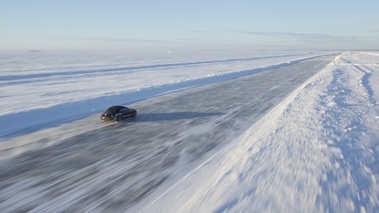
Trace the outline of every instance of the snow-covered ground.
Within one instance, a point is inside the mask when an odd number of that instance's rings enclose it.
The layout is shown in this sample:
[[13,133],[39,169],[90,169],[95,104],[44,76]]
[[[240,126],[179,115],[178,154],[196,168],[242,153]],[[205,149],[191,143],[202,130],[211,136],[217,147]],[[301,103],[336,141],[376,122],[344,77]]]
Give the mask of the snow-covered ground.
[[[205,155],[196,164],[188,165],[183,151],[176,166],[183,169],[183,173],[174,175],[180,179],[170,178],[125,211],[130,212],[378,212],[379,208],[379,56],[378,52],[346,52],[339,55],[324,68],[308,80],[251,126],[246,126],[245,131],[234,138],[226,137],[230,141]],[[298,63],[328,53],[286,53],[281,52],[250,55],[215,55],[179,57],[152,58],[148,64],[146,58],[125,62],[127,57],[89,57],[85,59],[58,57],[43,53],[28,53],[29,60],[18,56],[2,55],[0,82],[1,111],[0,120],[2,126],[0,148],[2,154],[11,149],[17,150],[0,158],[0,171],[26,172],[23,160],[39,156],[28,155],[28,149],[40,150],[41,159],[58,154],[60,150],[46,150],[42,149],[58,142],[45,140],[53,137],[40,137],[57,134],[61,137],[78,135],[77,142],[92,134],[101,139],[96,126],[86,134],[81,133],[89,129],[51,128],[65,122],[96,113],[112,103],[119,104],[132,102],[188,88],[219,82]],[[120,156],[89,165],[87,170],[78,170],[60,179],[60,173],[51,173],[46,177],[41,174],[27,173],[31,177],[16,177],[23,181],[18,183],[10,179],[17,174],[0,174],[0,210],[18,210],[37,199],[44,204],[31,211],[36,211],[50,208],[59,211],[63,204],[62,200],[73,205],[77,202],[68,196],[83,197],[85,192],[74,188],[94,186],[113,176],[117,179],[133,165],[126,165],[121,168],[122,162],[115,162]],[[77,180],[78,184],[70,185],[51,200],[46,200],[48,189],[54,187],[46,180],[57,181],[64,185],[69,178]],[[99,178],[86,182],[92,168],[110,170]],[[51,165],[66,170],[72,169],[58,159],[65,159],[65,155],[57,156]],[[105,193],[115,194],[123,192],[121,188],[107,188]],[[85,149],[88,143],[79,143],[71,149]],[[160,147],[153,153],[147,153],[153,156],[162,152],[169,147]],[[39,125],[35,133],[29,134],[30,125]],[[60,149],[69,147],[62,138]],[[37,164],[48,167],[44,171],[54,170],[38,160]],[[197,124],[207,127],[206,118]],[[121,128],[108,129],[113,135]],[[104,147],[113,152],[111,142]],[[92,204],[98,202],[91,197],[87,202]],[[24,116],[35,120],[16,120]],[[84,125],[79,119],[74,127]],[[197,116],[177,113],[168,115]],[[18,149],[18,144],[30,145]],[[217,116],[210,125],[218,123]],[[121,203],[129,198],[119,197]],[[15,168],[7,168],[9,161]],[[44,113],[58,113],[59,116],[50,115]],[[22,135],[13,139],[9,135]],[[132,144],[138,147],[146,144]],[[17,155],[27,153],[18,159]],[[185,122],[178,119],[177,124]]]
[[144,212],[379,212],[379,206],[379,53],[348,52],[340,55],[329,65],[299,88],[241,136],[217,153],[212,156],[182,179],[168,188],[156,193],[156,197],[136,208]]
[[76,54],[61,52],[0,53],[0,99],[0,123],[7,123],[0,129],[0,137],[18,135],[29,132],[81,118],[104,110],[111,105],[130,103],[166,93],[193,87],[227,80],[285,65],[326,54],[325,52],[300,52],[291,51],[285,52],[220,53],[216,52],[202,53],[188,53],[142,54],[132,55],[125,53],[106,52],[102,53],[81,52]]

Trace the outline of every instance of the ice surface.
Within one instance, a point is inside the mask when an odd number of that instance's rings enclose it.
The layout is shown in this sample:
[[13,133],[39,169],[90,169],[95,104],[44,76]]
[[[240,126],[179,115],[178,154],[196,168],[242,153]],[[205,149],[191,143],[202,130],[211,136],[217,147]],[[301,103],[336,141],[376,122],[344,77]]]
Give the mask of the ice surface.
[[153,55],[133,56],[123,53],[64,53],[37,52],[39,53],[10,54],[0,53],[1,66],[0,71],[0,96],[1,100],[0,107],[0,122],[8,124],[0,129],[0,137],[18,135],[31,132],[51,126],[55,126],[66,122],[82,118],[102,111],[112,105],[127,104],[159,95],[187,88],[223,81],[280,66],[285,65],[328,53],[322,52],[311,53],[307,52],[277,52],[270,53],[262,52],[239,55],[227,55],[205,54],[203,58],[197,54],[176,55]]

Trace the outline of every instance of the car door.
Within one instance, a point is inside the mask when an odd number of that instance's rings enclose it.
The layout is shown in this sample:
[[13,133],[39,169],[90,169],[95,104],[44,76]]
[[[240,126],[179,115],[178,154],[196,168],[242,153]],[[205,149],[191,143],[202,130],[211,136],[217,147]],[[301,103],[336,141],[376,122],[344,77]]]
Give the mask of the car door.
[[122,113],[122,117],[125,118],[129,117],[130,111],[128,108],[121,108],[120,110]]
[[120,118],[121,117],[122,119],[123,116],[121,110],[122,109],[117,108],[119,109],[115,109],[114,113],[114,117],[116,118]]

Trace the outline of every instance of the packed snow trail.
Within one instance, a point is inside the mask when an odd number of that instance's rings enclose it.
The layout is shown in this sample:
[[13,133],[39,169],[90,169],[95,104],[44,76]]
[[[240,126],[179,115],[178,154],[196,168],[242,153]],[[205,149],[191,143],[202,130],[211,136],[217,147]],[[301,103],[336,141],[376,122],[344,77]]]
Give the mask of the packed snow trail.
[[379,212],[379,206],[379,85],[379,54],[349,52],[341,55],[320,72],[295,91],[257,123],[232,143],[214,155],[168,190],[163,190],[150,197],[149,204],[141,203],[133,209],[143,212],[311,212]]
[[[5,212],[14,211],[51,212],[64,211],[68,212],[79,211],[100,212],[109,211],[116,212],[124,210],[134,212],[130,207],[137,202],[144,206],[150,202],[144,200],[147,195],[158,193],[171,187],[209,156],[233,141],[307,80],[333,60],[335,56],[325,56],[274,69],[237,79],[169,94],[139,102],[129,105],[139,111],[136,119],[114,124],[105,124],[99,121],[98,115],[93,116],[57,127],[15,138],[6,143],[0,145],[0,210]],[[179,199],[176,204],[180,205]]]

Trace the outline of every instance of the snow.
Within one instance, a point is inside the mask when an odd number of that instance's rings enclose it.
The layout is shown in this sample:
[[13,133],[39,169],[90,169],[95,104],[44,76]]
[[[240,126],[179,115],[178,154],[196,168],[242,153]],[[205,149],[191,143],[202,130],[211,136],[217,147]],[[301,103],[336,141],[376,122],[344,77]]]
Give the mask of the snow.
[[[230,135],[231,142],[212,150],[195,163],[190,164],[185,149],[181,153],[172,175],[157,188],[125,211],[130,212],[374,212],[379,211],[379,52],[345,52],[340,54],[324,68],[299,87],[240,135]],[[185,89],[221,82],[314,58],[329,53],[253,53],[256,55],[200,55],[172,56],[145,58],[136,62],[136,58],[95,56],[70,57],[43,53],[28,53],[26,57],[3,55],[0,75],[1,101],[0,121],[2,125],[0,150],[3,155],[0,159],[1,171],[5,171],[7,160],[34,149],[42,150],[58,141],[52,140],[41,146],[33,141],[41,143],[38,137],[49,135],[59,137],[60,141],[90,130],[70,128],[86,124],[80,118],[99,112],[112,103],[118,104],[129,103]],[[78,179],[77,187],[71,186],[73,194],[65,193],[34,209],[33,213],[48,207],[59,211],[65,203],[78,204],[74,198],[82,196],[109,178],[116,178],[136,165],[124,165],[116,158],[108,158],[89,166],[95,170],[100,166],[108,171],[92,181],[87,181],[86,170],[81,170],[69,175]],[[4,188],[0,180],[0,211],[6,209],[15,210],[24,204],[17,203],[15,197],[24,198],[25,205],[44,196],[44,188],[29,188],[39,182],[27,177],[13,186],[14,191]],[[199,130],[208,131],[213,123],[203,123],[200,127],[185,133]],[[30,120],[19,122],[11,122],[19,116],[29,116]],[[17,150],[8,155],[4,155],[10,148]],[[121,187],[112,194],[123,194]],[[39,116],[52,112],[45,120]],[[94,205],[86,211],[97,211]],[[74,123],[62,124],[77,119]],[[99,205],[106,197],[98,200]],[[16,134],[22,137],[8,137]],[[99,128],[95,123],[91,128]],[[154,157],[157,153],[148,153]]]

